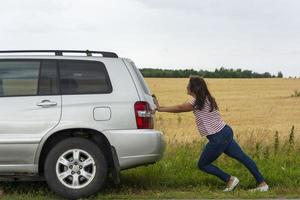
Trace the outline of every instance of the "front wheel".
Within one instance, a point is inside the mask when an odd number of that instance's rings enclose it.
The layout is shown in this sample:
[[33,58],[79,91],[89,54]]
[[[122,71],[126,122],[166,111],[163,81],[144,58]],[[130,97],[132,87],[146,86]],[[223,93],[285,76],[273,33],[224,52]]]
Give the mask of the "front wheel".
[[84,138],[68,138],[60,142],[55,146],[51,150],[46,158],[44,170],[45,178],[49,186],[54,192],[63,197],[70,199],[74,199],[86,197],[94,194],[101,189],[106,180],[107,174],[107,162],[101,150],[96,144],[89,140]]

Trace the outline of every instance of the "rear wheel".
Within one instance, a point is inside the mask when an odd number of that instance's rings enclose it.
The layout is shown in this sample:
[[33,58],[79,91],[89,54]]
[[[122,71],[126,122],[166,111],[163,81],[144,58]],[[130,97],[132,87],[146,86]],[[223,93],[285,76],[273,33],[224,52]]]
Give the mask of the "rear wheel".
[[69,138],[62,141],[52,148],[47,157],[45,163],[44,172],[47,183],[52,190],[59,195],[69,199],[75,199],[89,196],[94,194],[101,189],[106,180],[107,174],[107,162],[100,148],[93,142],[87,139],[77,137],[79,138]]

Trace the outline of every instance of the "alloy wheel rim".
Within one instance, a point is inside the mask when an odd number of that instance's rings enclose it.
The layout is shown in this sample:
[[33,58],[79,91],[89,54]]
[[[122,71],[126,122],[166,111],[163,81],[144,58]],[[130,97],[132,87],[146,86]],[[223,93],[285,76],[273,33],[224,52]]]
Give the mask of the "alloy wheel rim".
[[70,149],[62,154],[58,159],[56,163],[56,175],[59,181],[65,186],[72,189],[79,189],[83,188],[89,184],[94,178],[96,173],[96,166],[95,161],[91,155],[87,152],[81,149]]

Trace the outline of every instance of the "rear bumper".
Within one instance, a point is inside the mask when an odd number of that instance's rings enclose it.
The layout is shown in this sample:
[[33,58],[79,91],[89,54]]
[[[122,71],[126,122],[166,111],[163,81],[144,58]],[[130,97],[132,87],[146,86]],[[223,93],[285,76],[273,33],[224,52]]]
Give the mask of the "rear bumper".
[[158,131],[151,129],[139,129],[137,130],[110,130],[105,132],[108,137],[110,144],[115,147],[118,157],[121,170],[122,169],[126,169],[142,165],[152,164],[160,160],[163,156],[165,148],[165,142],[162,133]]

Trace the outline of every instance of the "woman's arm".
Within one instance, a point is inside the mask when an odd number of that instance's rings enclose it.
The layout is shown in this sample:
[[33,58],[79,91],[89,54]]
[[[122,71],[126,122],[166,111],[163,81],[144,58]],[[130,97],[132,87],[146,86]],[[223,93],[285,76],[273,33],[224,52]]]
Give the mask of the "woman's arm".
[[156,110],[160,112],[169,112],[173,113],[188,112],[193,110],[193,106],[189,103],[183,103],[183,104],[172,106],[158,106]]
[[154,96],[156,95],[153,95],[153,99],[155,104],[156,104],[156,110],[160,112],[168,112],[175,113],[184,112],[188,112],[193,110],[193,106],[189,103],[187,102],[179,105],[171,106],[160,106],[160,105],[156,97]]

